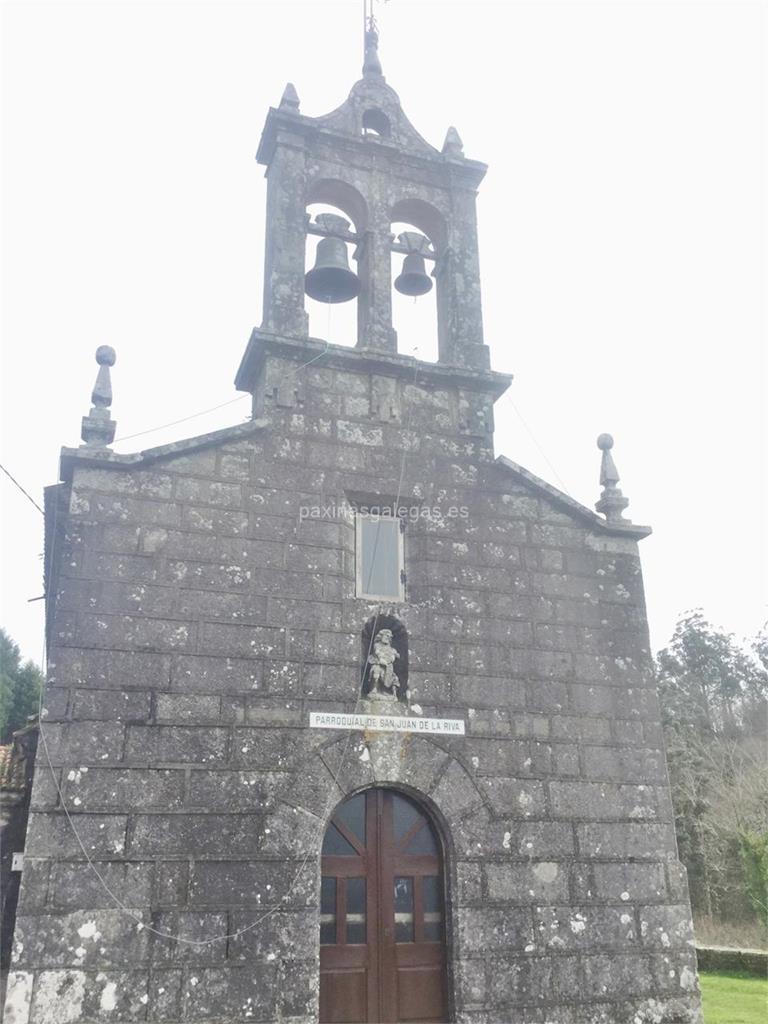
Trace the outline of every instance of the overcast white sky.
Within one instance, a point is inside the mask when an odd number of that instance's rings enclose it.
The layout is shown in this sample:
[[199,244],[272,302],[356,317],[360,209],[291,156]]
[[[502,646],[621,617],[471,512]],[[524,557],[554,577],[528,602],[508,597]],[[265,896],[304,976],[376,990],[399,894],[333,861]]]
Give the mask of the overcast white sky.
[[[699,605],[714,622],[740,636],[755,633],[766,617],[763,284],[765,6],[761,3],[625,2],[586,3],[395,0],[377,5],[384,71],[416,128],[438,148],[450,123],[462,134],[466,155],[491,165],[479,199],[485,330],[495,368],[516,375],[511,390],[497,405],[496,449],[591,506],[599,496],[597,433],[611,431],[631,518],[655,529],[641,547],[654,648],[667,643],[679,613]],[[4,3],[2,143],[2,461],[41,504],[43,486],[56,481],[59,446],[77,444],[95,373],[94,350],[101,343],[117,348],[113,413],[122,437],[236,398],[232,381],[251,328],[260,322],[265,182],[254,155],[264,117],[290,79],[307,115],[322,115],[341,103],[360,74],[362,0],[44,3]],[[0,622],[35,661],[42,657],[42,602],[26,603],[41,593],[42,516],[0,476],[3,523]],[[144,448],[242,421],[249,411],[247,401],[116,447],[121,451]]]

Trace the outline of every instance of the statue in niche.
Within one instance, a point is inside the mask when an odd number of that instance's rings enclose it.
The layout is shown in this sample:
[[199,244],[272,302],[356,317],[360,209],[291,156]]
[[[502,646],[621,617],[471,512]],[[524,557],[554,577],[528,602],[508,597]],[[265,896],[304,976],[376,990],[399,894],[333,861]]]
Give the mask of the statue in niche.
[[400,656],[398,652],[392,645],[393,631],[387,628],[379,630],[373,641],[372,651],[367,660],[369,667],[369,685],[368,696],[374,699],[398,700],[400,682],[395,670],[395,662]]
[[394,713],[396,704],[407,705],[409,674],[409,646],[407,630],[403,624],[396,616],[385,613],[377,613],[366,622],[361,632],[360,664],[362,684],[361,695],[369,700],[387,702]]

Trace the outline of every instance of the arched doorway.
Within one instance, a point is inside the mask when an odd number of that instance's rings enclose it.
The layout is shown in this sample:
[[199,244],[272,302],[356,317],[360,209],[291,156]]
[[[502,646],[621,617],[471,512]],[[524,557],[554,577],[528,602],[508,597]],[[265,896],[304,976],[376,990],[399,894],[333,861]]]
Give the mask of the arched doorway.
[[320,952],[320,1024],[389,1024],[393,1022],[443,1022],[447,1020],[445,921],[442,854],[436,831],[422,808],[408,796],[390,789],[372,788],[345,799],[336,809],[327,828],[322,849]]

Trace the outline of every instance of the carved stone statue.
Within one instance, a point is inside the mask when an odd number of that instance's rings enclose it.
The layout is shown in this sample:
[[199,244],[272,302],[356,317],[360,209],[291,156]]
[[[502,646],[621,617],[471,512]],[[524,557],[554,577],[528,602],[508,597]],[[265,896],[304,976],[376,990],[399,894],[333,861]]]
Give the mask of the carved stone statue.
[[398,699],[399,679],[394,669],[395,662],[399,657],[399,653],[392,645],[392,631],[388,629],[382,629],[376,634],[372,648],[372,653],[368,656],[369,672],[369,696],[373,698]]

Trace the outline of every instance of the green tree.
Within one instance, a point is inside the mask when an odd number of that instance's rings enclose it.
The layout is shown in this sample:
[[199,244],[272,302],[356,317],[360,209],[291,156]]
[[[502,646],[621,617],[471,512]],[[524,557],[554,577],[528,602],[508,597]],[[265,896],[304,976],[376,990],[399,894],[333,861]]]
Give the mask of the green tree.
[[2,628],[0,631],[0,743],[5,744],[11,741],[12,733],[26,724],[29,717],[37,714],[39,697],[43,679],[42,671],[30,660],[22,663],[19,648]]
[[768,674],[764,657],[768,657],[768,637],[761,635],[755,638],[750,649],[745,649],[734,637],[714,628],[698,609],[687,613],[679,620],[669,646],[657,654],[659,688],[666,724],[673,727],[692,730],[701,735],[725,735],[738,736],[752,733],[763,717],[762,727],[763,731],[768,687]]
[[743,837],[741,847],[741,855],[747,891],[754,908],[765,926],[768,927],[768,831],[761,834],[746,832]]
[[749,918],[753,912],[766,920],[765,874],[768,845],[768,768],[765,757],[765,741],[768,734],[768,638],[763,632],[746,647],[708,623],[699,609],[682,616],[669,645],[657,654],[657,674],[680,855],[687,868],[694,911],[710,917]]

